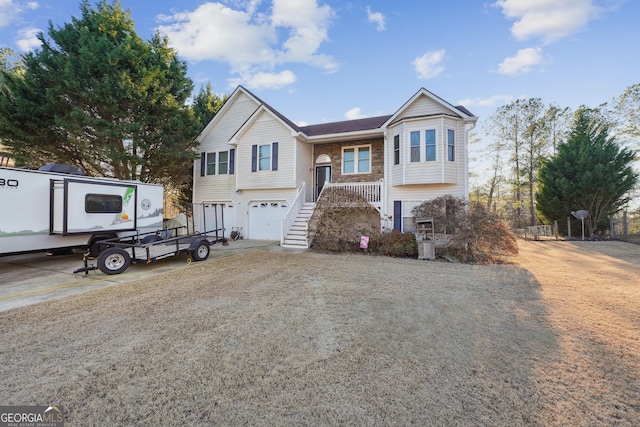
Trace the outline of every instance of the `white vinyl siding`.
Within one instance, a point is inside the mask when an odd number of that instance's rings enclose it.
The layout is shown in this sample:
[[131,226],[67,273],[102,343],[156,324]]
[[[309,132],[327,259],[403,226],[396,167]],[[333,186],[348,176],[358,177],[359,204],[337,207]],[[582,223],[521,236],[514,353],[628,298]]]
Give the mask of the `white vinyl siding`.
[[[295,141],[289,129],[274,117],[266,112],[262,112],[243,133],[237,136],[235,140],[237,144],[236,157],[236,172],[238,189],[292,188],[296,188],[295,173]],[[255,156],[259,156],[260,146],[270,146],[271,161],[273,161],[273,144],[275,140],[278,144],[278,170],[272,170],[273,162],[267,167],[266,150],[261,153],[265,155],[262,166],[267,170],[259,170],[256,163],[256,172],[252,172],[253,146],[257,146]]]
[[[228,100],[224,107],[215,117],[210,125],[199,138],[201,153],[213,152],[229,151],[233,148],[229,144],[229,140],[259,106],[254,100],[242,92],[238,92],[234,98]],[[195,165],[194,187],[193,198],[194,202],[199,203],[204,200],[227,200],[236,192],[236,175],[230,175],[200,176],[200,160],[196,160]],[[235,167],[237,173],[238,166],[236,162]],[[236,161],[238,156],[236,151]]]

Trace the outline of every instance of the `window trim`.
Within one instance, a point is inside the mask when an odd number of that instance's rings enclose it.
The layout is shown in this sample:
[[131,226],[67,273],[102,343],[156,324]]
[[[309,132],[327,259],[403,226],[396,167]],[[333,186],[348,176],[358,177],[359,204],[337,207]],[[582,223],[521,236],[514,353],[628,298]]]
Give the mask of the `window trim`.
[[447,157],[448,161],[453,162],[455,162],[455,144],[455,130],[451,129],[447,129]]
[[[341,152],[341,171],[342,175],[354,175],[371,174],[372,166],[372,148],[371,144],[364,144],[366,145],[350,146],[343,146]],[[360,149],[367,148],[367,150],[369,155],[368,159],[368,170],[364,172],[360,172],[360,155],[359,157]],[[353,164],[353,172],[345,172],[345,150],[353,150],[354,155]]]
[[[252,149],[251,172],[278,171],[278,164],[279,142],[273,142],[269,144],[253,144]],[[260,158],[260,148],[264,147],[269,145],[270,149],[270,156],[268,157],[264,156]],[[260,161],[268,158],[270,159],[268,169],[261,169]]]
[[[206,165],[205,163],[206,168],[205,172],[207,176],[216,175],[216,170],[217,152],[207,152],[206,155]],[[212,157],[213,161],[210,161]]]
[[[229,151],[225,150],[226,151],[219,151],[217,157],[218,157],[217,162],[217,171],[218,175],[228,175],[229,173]],[[222,156],[220,156],[224,153],[225,153],[227,157],[225,162],[222,161]],[[226,165],[225,166],[226,171],[222,172],[222,165]]]
[[[437,161],[438,156],[437,155],[437,130],[432,128],[430,129],[424,129],[425,140],[424,144],[425,148],[425,162],[433,162]],[[429,132],[433,132],[433,143],[429,145],[427,135]],[[429,148],[432,148],[433,152],[433,158],[429,158]]]
[[[410,163],[419,163],[421,160],[421,131],[410,131],[409,136],[410,136],[409,141],[409,159]],[[415,149],[417,149],[417,159],[414,158]],[[417,141],[414,141],[413,135],[417,135]],[[414,146],[414,142],[418,143]]]
[[394,147],[393,152],[393,165],[399,165],[400,163],[400,135],[396,133],[393,138]]

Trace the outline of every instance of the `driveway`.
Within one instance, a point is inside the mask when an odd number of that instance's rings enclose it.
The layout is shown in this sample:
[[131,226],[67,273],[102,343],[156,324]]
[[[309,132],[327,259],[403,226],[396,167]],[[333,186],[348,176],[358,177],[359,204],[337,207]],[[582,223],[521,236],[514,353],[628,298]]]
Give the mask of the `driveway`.
[[[150,264],[133,264],[124,273],[117,275],[106,275],[99,270],[74,275],[73,271],[83,266],[82,254],[49,256],[45,253],[36,253],[23,255],[0,257],[0,311],[65,297],[74,294],[86,292],[167,272],[188,268],[190,258],[188,254],[183,254]],[[210,257],[205,263],[212,259],[228,256],[251,249],[262,249],[272,251],[292,251],[280,247],[277,241],[239,240],[230,242],[226,246],[219,243],[211,246]]]

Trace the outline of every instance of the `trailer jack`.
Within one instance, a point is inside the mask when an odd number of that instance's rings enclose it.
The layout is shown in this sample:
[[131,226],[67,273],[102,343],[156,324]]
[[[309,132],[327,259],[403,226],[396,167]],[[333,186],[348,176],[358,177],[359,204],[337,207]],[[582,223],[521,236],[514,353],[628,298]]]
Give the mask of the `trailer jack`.
[[91,264],[89,264],[88,259],[90,256],[90,252],[91,251],[87,252],[83,255],[83,259],[84,267],[80,268],[77,269],[73,271],[73,274],[76,274],[84,272],[86,277],[90,271],[98,269],[97,265],[95,263]]

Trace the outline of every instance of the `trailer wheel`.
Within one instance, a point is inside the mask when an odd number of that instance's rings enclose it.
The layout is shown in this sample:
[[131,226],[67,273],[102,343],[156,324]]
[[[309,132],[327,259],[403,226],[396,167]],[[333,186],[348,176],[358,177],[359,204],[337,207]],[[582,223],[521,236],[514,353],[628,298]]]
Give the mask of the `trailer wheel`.
[[121,273],[127,269],[131,263],[130,255],[124,250],[120,248],[116,248],[112,247],[104,250],[100,255],[97,262],[99,270],[108,275],[112,275]]
[[192,257],[194,261],[200,261],[205,260],[208,258],[210,251],[210,243],[206,240],[200,240],[192,251]]

